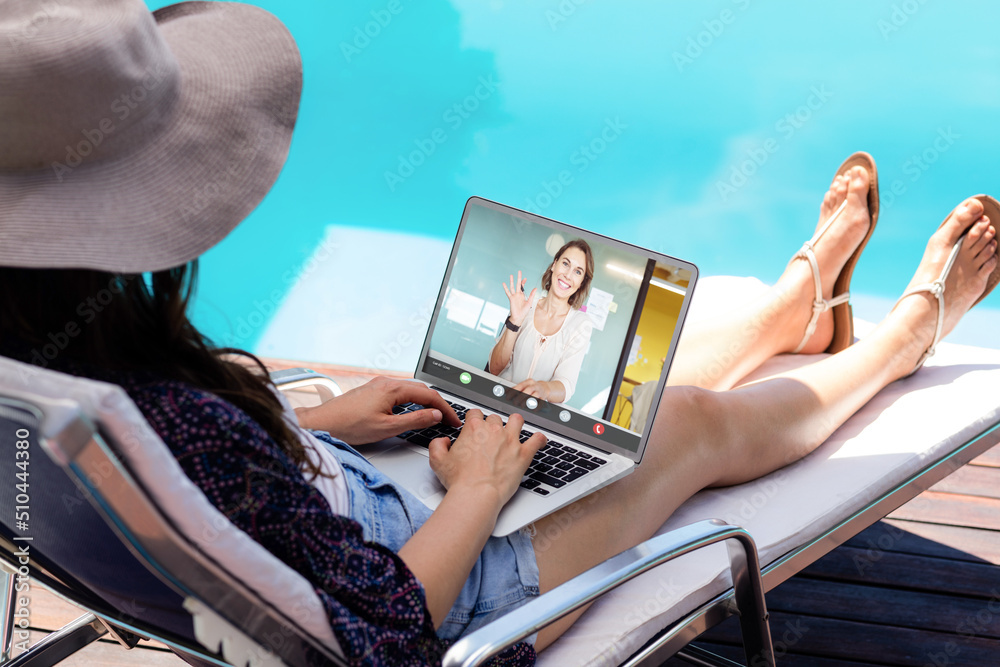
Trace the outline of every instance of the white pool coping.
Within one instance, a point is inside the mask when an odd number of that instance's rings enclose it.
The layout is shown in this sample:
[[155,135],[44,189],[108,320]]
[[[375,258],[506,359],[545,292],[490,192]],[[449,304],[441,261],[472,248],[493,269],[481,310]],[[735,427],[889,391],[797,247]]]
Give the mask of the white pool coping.
[[[254,351],[266,357],[305,360],[379,370],[413,372],[451,248],[451,242],[414,234],[342,225],[330,225],[313,258],[305,263],[305,269],[271,319]],[[1000,350],[1000,310],[978,307],[972,310],[946,339],[950,342]],[[857,318],[877,323],[893,307],[893,299],[861,293],[852,294],[853,315]]]

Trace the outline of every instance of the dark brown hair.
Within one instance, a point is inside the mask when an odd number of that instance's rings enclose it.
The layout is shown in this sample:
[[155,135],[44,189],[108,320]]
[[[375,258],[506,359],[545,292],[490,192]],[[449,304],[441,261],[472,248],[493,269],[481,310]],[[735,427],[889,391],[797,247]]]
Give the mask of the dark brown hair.
[[579,309],[585,304],[588,297],[595,269],[593,254],[588,243],[581,239],[574,239],[564,244],[556,254],[554,259],[544,273],[542,279],[542,286],[544,290],[549,291],[551,287],[553,268],[555,264],[569,248],[576,248],[584,253],[586,266],[584,278],[576,292],[569,299],[569,303],[572,308]]
[[[283,408],[274,394],[263,363],[251,353],[232,348],[216,348],[192,324],[186,314],[197,276],[197,260],[176,268],[145,274],[117,274],[85,269],[29,269],[0,267],[0,354],[19,357],[28,362],[59,369],[68,363],[108,371],[146,371],[168,380],[181,381],[214,394],[236,406],[258,423],[296,462],[312,475],[321,473],[308,459],[303,445],[283,416]],[[226,357],[246,358],[250,365]]]

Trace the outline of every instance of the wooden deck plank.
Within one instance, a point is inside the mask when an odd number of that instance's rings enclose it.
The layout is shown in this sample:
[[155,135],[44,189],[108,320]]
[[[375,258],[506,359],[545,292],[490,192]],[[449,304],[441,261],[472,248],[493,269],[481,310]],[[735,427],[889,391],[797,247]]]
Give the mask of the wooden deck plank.
[[[782,653],[776,657],[778,667],[884,667],[884,663],[863,662],[845,659],[841,657],[834,658],[787,652]],[[700,639],[693,643],[699,647],[743,665],[746,659],[741,645],[713,642]],[[662,667],[690,667],[690,664],[678,658],[672,658],[663,663]],[[736,625],[736,618],[731,618],[725,622]]]
[[[102,639],[85,647],[59,663],[59,667],[134,667],[140,665],[144,667],[189,667],[188,663],[166,649],[151,647],[143,643],[130,650],[126,650],[115,641]],[[48,632],[33,631],[31,637],[32,644],[43,638]]]
[[[885,625],[793,614],[778,611],[771,614],[771,628],[776,655],[780,652],[903,667],[923,667],[936,664],[967,667],[996,665],[1000,651],[1000,641],[978,637]],[[741,640],[738,624],[726,622],[706,633],[703,638],[720,643],[739,644]],[[778,660],[779,665],[784,665],[787,658]]]
[[[346,389],[363,384],[376,375],[405,379],[412,378],[414,373],[409,372],[368,369],[321,363],[300,361],[276,358],[262,357],[262,361],[270,371],[294,368],[305,367],[336,379],[337,383]],[[237,360],[245,360],[237,356]]]
[[913,537],[913,543],[922,543],[922,547],[913,547],[923,549],[927,555],[938,555],[955,559],[989,563],[1000,566],[1000,535],[995,531],[957,526],[934,524],[917,521],[908,521],[892,519],[886,519],[879,523],[888,525]]
[[996,467],[1000,467],[1000,447],[995,447],[981,455],[972,461],[971,464],[974,465]]
[[[106,665],[110,667],[136,665],[149,665],[153,667],[178,667],[187,664],[159,642],[143,640],[133,650],[126,650],[113,640],[103,639],[65,661],[59,663],[60,667],[91,667],[97,665]],[[33,643],[51,632],[60,628],[86,613],[39,586],[35,586],[31,589],[29,609]]]
[[961,562],[945,559],[850,547],[840,547],[804,570],[801,575],[823,579],[901,587],[911,590],[934,592],[986,599],[992,596],[991,590],[1000,590],[1000,573],[994,565],[986,563]]
[[940,482],[931,487],[930,491],[977,496],[996,499],[1000,499],[1000,467],[995,467],[976,465],[967,465],[953,473]]
[[847,541],[846,546],[944,558],[961,561],[1000,564],[1000,540],[994,531],[966,527],[924,523],[917,521],[884,519]]
[[[1000,640],[1000,614],[990,610],[1000,611],[1000,597],[990,600],[961,598],[946,594],[913,591],[884,587],[795,577],[767,594],[767,602],[769,610],[836,618],[847,618],[857,621],[880,625],[890,623],[894,626],[980,636]],[[817,600],[825,601],[824,605],[817,605]]]
[[86,613],[39,586],[32,586],[29,606],[31,627],[50,631],[58,629]]
[[1000,530],[1000,499],[989,498],[932,491],[927,491],[888,515],[892,518],[950,525],[956,525],[993,530]]

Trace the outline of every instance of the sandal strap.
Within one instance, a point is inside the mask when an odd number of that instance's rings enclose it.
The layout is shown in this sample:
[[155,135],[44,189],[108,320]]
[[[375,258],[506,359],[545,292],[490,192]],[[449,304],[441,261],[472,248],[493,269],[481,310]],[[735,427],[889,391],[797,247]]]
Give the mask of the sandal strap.
[[828,300],[823,299],[819,265],[814,252],[814,246],[822,236],[832,225],[846,207],[847,198],[841,204],[809,241],[805,242],[801,249],[794,255],[793,260],[803,258],[808,260],[812,271],[814,283],[815,295],[812,308],[812,315],[802,339],[792,353],[800,353],[816,330],[820,314],[835,306],[848,302],[850,297],[849,291]]
[[927,359],[935,354],[936,346],[941,339],[945,314],[945,281],[956,259],[966,235],[964,233],[954,245],[939,277],[932,282],[920,284],[907,289],[896,302],[896,306],[906,297],[923,292],[928,292],[934,296],[938,305],[938,310],[935,333],[930,345],[910,372],[906,377],[913,374],[923,366]]
[[817,328],[819,317],[822,313],[838,305],[849,302],[851,292],[847,291],[829,300],[825,300],[821,298],[813,301],[812,308],[812,315],[808,324],[804,335],[798,346],[793,351],[793,353],[798,353],[802,350]]

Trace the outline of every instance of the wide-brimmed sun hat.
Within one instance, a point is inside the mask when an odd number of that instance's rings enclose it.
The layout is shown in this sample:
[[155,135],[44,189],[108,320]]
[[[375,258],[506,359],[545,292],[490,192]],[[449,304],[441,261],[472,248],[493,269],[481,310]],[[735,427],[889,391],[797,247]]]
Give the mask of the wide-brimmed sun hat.
[[184,2],[150,13],[141,0],[7,0],[0,15],[0,266],[94,269],[130,273],[168,269],[192,260],[220,241],[259,204],[276,180],[287,157],[302,87],[301,58],[292,36],[275,16],[250,5],[219,2]]

